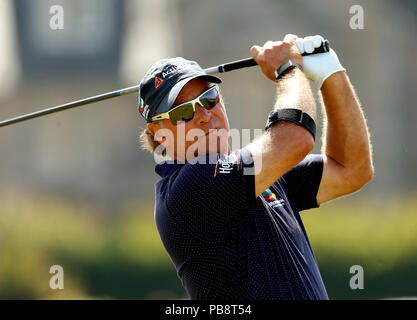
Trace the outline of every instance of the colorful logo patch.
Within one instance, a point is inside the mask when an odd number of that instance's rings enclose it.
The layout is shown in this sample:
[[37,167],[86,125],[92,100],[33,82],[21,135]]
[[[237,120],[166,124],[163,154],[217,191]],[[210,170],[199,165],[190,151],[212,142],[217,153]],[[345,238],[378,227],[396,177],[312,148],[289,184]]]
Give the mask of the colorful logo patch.
[[276,195],[268,188],[262,194],[263,198],[274,208],[279,206],[283,206],[284,204],[284,200],[282,199],[277,199]]
[[275,200],[276,198],[276,196],[269,188],[265,190],[262,194],[262,196],[263,196],[265,200],[270,201]]

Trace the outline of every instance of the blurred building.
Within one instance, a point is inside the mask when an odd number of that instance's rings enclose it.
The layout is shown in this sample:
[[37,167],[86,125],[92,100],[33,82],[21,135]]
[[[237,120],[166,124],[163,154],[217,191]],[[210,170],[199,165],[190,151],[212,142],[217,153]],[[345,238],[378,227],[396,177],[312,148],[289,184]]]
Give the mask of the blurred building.
[[0,99],[4,98],[11,94],[18,84],[20,73],[20,60],[19,51],[17,47],[17,33],[15,19],[13,1],[2,1],[0,4],[0,39],[2,39],[2,44],[0,47],[0,83],[2,83],[2,88],[0,91]]
[[[35,1],[22,1],[15,1],[16,18],[18,29],[18,41],[25,78],[30,84],[44,78],[52,84],[55,80],[70,74],[74,77],[81,77],[90,75],[111,78],[116,74],[118,69],[121,38],[120,36],[123,32],[124,14],[124,3],[116,0],[102,1],[98,0],[52,1],[47,0]],[[50,9],[57,5],[62,7],[63,29],[51,29],[50,23],[56,13]]]
[[[359,1],[336,2],[328,0],[300,1],[262,1],[236,0],[224,1],[158,0],[154,1],[72,0],[4,1],[0,3],[0,35],[4,40],[0,52],[0,78],[3,84],[0,106],[0,115],[2,119],[138,83],[152,62],[161,58],[180,55],[199,62],[205,67],[248,56],[251,44],[262,44],[269,39],[281,39],[287,32],[300,35],[321,34],[329,39],[347,70],[366,112],[373,142],[376,175],[371,184],[355,197],[383,196],[404,193],[417,188],[417,171],[413,168],[417,160],[417,151],[414,140],[417,120],[416,95],[415,31],[417,10],[415,1]],[[136,113],[137,95],[130,95],[0,129],[0,189],[34,190],[82,201],[91,201],[109,208],[134,199],[152,200],[154,183],[158,177],[153,172],[153,158],[139,150],[138,137],[144,122]],[[275,93],[273,84],[262,76],[257,67],[224,75],[223,92],[225,96],[232,128],[262,128],[268,111],[272,108]],[[365,30],[349,29],[349,7],[354,4],[361,4],[365,11]],[[51,5],[61,5],[64,10],[64,30],[52,30],[49,25]]]

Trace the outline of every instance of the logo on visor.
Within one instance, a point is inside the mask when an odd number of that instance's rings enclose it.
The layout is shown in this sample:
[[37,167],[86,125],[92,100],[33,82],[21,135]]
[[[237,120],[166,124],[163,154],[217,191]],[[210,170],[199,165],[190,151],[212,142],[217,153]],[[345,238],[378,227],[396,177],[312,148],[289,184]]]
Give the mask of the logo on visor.
[[144,103],[142,98],[139,97],[139,101],[138,106],[139,112],[143,113],[142,112],[144,107]]
[[158,88],[164,81],[164,80],[158,77],[155,77],[155,88]]

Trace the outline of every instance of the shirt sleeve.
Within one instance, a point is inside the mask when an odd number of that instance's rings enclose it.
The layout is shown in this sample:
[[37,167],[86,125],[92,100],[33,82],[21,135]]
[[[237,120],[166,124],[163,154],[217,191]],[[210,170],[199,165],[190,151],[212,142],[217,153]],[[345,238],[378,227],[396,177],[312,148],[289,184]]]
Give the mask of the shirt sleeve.
[[178,174],[170,179],[169,192],[166,198],[167,209],[172,218],[182,230],[203,241],[212,241],[223,240],[224,229],[233,227],[233,219],[239,219],[247,212],[252,202],[256,201],[255,190],[255,184],[253,172],[253,160],[249,150],[244,148],[229,155],[214,154],[208,155],[203,158],[196,158],[195,162],[187,163],[179,170]]
[[316,199],[322,176],[323,168],[323,156],[318,154],[310,154],[306,158],[293,168],[282,176],[282,181],[284,182],[291,197],[294,201],[299,211],[319,207]]

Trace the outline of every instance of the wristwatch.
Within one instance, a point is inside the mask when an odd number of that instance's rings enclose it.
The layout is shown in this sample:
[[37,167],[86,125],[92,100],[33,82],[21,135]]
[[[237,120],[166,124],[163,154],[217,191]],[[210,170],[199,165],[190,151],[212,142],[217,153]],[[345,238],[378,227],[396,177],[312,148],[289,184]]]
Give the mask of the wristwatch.
[[303,69],[301,65],[291,60],[288,60],[288,61],[282,64],[275,72],[275,76],[276,80],[279,80],[283,76],[289,71],[296,67],[298,67],[302,72],[303,70]]

